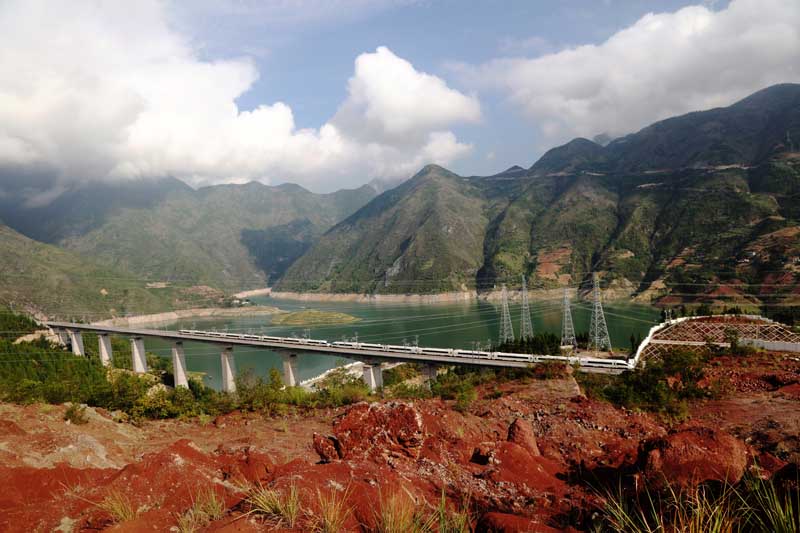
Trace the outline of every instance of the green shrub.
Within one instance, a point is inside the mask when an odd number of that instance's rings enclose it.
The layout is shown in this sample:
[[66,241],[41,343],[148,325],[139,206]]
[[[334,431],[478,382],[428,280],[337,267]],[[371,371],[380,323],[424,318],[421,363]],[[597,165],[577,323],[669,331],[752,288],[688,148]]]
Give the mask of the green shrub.
[[[685,418],[688,412],[687,400],[713,396],[714,388],[701,388],[698,383],[706,376],[703,367],[705,362],[704,358],[689,351],[675,350],[661,358],[649,361],[645,367],[616,376],[578,372],[576,377],[587,395],[632,409],[639,409],[658,412],[677,420]],[[672,377],[672,383],[667,379]]]
[[13,340],[22,336],[32,333],[37,330],[39,326],[36,321],[29,317],[21,314],[14,313],[9,308],[0,307],[0,339]]
[[71,424],[82,425],[88,423],[88,418],[86,414],[86,406],[81,405],[77,404],[73,404],[69,406],[64,415],[64,420],[70,422]]

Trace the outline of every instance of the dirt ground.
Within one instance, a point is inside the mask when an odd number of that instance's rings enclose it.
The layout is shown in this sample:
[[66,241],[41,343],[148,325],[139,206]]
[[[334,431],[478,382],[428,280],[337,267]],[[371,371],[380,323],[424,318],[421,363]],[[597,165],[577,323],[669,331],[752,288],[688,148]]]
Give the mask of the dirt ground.
[[[686,482],[705,479],[735,480],[757,464],[768,474],[800,462],[800,359],[786,354],[763,354],[747,357],[719,357],[707,366],[708,381],[725,384],[721,399],[692,403],[688,420],[673,425],[649,413],[635,412],[585,397],[571,375],[545,380],[536,379],[487,385],[466,413],[455,410],[452,402],[438,400],[384,401],[268,419],[253,413],[232,413],[212,420],[150,421],[139,427],[117,421],[102,409],[87,409],[89,423],[77,426],[63,421],[66,406],[0,404],[0,531],[175,531],[180,517],[185,516],[203,490],[212,489],[224,503],[224,516],[203,524],[199,531],[264,531],[280,529],[277,521],[248,513],[247,488],[264,485],[282,491],[296,485],[311,517],[319,491],[343,491],[353,504],[346,530],[367,531],[374,525],[376,506],[389,491],[401,489],[420,505],[433,506],[444,492],[451,507],[468,495],[473,511],[473,525],[483,531],[581,531],[587,517],[602,504],[588,482],[604,476],[658,476]],[[101,503],[122,493],[138,515],[123,522],[102,508]],[[309,517],[295,531],[314,526]]]

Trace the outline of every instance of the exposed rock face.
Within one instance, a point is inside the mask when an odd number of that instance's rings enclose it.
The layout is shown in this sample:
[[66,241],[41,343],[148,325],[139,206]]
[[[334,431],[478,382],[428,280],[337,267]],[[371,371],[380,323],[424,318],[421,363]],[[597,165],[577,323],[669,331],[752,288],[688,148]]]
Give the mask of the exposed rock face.
[[731,483],[737,483],[744,474],[747,463],[747,449],[744,443],[728,434],[705,427],[690,427],[672,433],[665,437],[644,444],[644,475],[650,487],[663,486],[666,482],[681,487],[691,486],[707,481],[723,481]]
[[384,461],[389,457],[406,457],[417,460],[421,451],[424,437],[423,421],[420,412],[410,404],[401,402],[372,403],[361,403],[354,406],[333,423],[333,436],[323,437],[319,435],[314,435],[314,447],[324,463],[339,459],[350,459],[369,458],[375,460]]
[[532,425],[526,420],[517,418],[509,427],[507,440],[521,446],[530,452],[534,456],[541,456]]

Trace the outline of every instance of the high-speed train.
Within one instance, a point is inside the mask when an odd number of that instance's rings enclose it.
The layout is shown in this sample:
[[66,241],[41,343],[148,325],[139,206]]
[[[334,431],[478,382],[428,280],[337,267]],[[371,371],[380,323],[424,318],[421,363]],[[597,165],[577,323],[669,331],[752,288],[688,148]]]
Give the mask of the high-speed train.
[[221,338],[227,338],[267,342],[337,348],[345,348],[357,350],[407,353],[411,354],[491,360],[534,363],[549,361],[559,361],[600,368],[625,369],[629,367],[627,361],[619,359],[606,359],[568,356],[560,355],[536,355],[519,353],[495,352],[461,349],[422,347],[411,345],[401,345],[381,344],[352,341],[339,341],[331,342],[324,340],[295,337],[283,337],[210,331],[188,330],[181,329],[179,333],[188,335]]

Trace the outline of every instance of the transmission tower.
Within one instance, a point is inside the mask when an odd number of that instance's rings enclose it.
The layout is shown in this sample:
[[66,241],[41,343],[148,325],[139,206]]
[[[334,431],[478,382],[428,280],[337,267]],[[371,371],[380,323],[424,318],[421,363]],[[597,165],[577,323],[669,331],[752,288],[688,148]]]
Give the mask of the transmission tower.
[[611,352],[611,343],[603,310],[601,300],[598,273],[593,273],[593,306],[590,325],[589,340],[589,348],[597,352],[606,349]]
[[561,346],[564,347],[568,346],[577,347],[577,345],[572,318],[571,311],[569,293],[569,288],[564,288],[563,307],[562,328],[561,341]]
[[514,335],[508,303],[508,294],[505,284],[502,287],[502,312],[500,330],[499,343],[514,342]]
[[530,311],[528,295],[525,276],[522,274],[522,299],[521,322],[520,339],[524,340],[533,337],[533,329],[530,315]]

